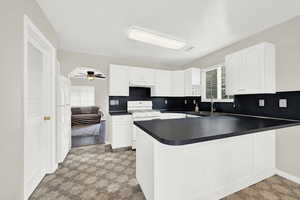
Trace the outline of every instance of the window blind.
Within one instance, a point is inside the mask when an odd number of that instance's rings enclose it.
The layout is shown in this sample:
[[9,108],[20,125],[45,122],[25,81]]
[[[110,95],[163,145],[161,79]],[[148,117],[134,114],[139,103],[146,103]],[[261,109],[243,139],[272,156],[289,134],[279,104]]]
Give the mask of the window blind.
[[95,88],[92,86],[72,86],[71,91],[71,106],[74,107],[95,106]]
[[217,99],[218,97],[218,70],[216,69],[209,71],[206,72],[206,98],[209,99]]

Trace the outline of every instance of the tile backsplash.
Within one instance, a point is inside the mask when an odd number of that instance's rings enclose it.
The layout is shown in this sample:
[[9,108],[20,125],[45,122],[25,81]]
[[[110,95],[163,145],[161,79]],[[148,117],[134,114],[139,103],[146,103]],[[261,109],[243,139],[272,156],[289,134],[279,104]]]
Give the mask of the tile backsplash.
[[[265,94],[245,95],[241,95],[235,96],[234,103],[215,103],[215,108],[217,112],[223,112],[241,114],[270,117],[291,119],[300,120],[300,91],[294,91],[292,92],[279,92],[275,94]],[[210,109],[210,103],[203,102],[199,104],[200,110],[204,110],[209,111]],[[264,99],[264,106],[259,106],[259,101]],[[286,107],[281,107],[279,106],[280,100],[283,105],[286,103]]]
[[[224,102],[216,102],[214,105],[217,112],[221,112],[250,115],[289,119],[300,120],[300,91],[294,91],[292,92],[279,92],[275,94],[266,94],[244,95],[239,95],[235,96],[234,103]],[[200,111],[210,111],[210,102],[201,102],[201,97],[152,97],[144,100],[152,100],[153,104],[153,108],[158,110],[181,111],[193,111],[195,108],[194,99],[197,104],[198,103]],[[127,111],[127,101],[132,99],[129,97],[109,97],[109,100],[118,100],[119,104],[117,105],[110,105],[109,108],[110,111]],[[260,100],[264,100],[264,106],[260,106],[259,103]],[[280,99],[282,105],[287,107],[280,107]]]
[[[109,110],[112,111],[127,111],[127,103],[128,101],[137,100],[143,100],[152,101],[153,103],[153,109],[159,110],[178,111],[193,111],[195,108],[195,103],[200,104],[201,102],[201,97],[153,97],[145,99],[133,99],[130,97],[114,96],[110,96],[109,99]],[[117,100],[119,104],[114,104]]]
[[199,105],[201,102],[201,97],[153,97],[152,100],[153,104],[153,108],[159,110],[178,111],[193,111],[195,108],[195,103]]

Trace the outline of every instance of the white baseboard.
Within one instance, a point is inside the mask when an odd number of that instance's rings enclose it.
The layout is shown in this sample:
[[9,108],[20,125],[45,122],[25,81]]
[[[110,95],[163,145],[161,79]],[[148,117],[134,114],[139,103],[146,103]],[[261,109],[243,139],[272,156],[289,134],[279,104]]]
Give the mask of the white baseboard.
[[298,184],[300,184],[300,178],[296,176],[290,174],[286,172],[276,169],[276,174],[282,177],[294,182]]

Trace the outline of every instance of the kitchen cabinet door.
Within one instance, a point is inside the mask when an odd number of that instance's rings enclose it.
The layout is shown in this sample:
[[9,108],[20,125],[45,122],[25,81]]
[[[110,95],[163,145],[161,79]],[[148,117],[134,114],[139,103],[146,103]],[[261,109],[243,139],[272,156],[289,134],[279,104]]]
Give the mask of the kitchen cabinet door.
[[111,144],[113,149],[125,147],[130,147],[132,144],[132,139],[133,123],[131,115],[127,115],[123,116],[111,116],[111,135],[112,139]]
[[155,85],[153,89],[153,93],[152,96],[164,96],[164,97],[168,96],[172,96],[171,93],[171,71],[161,70],[156,70],[155,73]]
[[200,69],[196,68],[190,68],[186,70],[185,70],[184,74],[185,90],[185,96],[190,96],[188,97],[195,96],[201,96],[201,73]]
[[250,47],[250,48],[243,50],[240,54],[243,60],[243,65],[241,65],[240,70],[240,88],[238,92],[238,94],[249,94],[264,93],[265,70],[264,61],[264,49],[263,47],[259,45],[259,46]]
[[241,55],[238,53],[237,53],[230,55],[226,56],[226,68],[225,66],[226,74],[226,94],[229,95],[234,95],[238,93],[240,89],[240,68],[241,68],[243,64],[243,60]]
[[262,43],[251,47],[237,52],[233,54],[226,56],[226,94],[229,95],[258,94],[267,93],[276,93],[275,72],[275,45],[268,43]]
[[129,73],[130,81],[130,85],[133,86],[153,86],[154,84],[154,70],[152,69],[142,68],[134,67],[130,67]]
[[127,66],[115,65],[110,65],[109,72],[109,96],[129,96],[129,69]]
[[171,82],[171,88],[172,96],[177,97],[183,97],[185,94],[185,86],[184,75],[184,71],[172,71]]

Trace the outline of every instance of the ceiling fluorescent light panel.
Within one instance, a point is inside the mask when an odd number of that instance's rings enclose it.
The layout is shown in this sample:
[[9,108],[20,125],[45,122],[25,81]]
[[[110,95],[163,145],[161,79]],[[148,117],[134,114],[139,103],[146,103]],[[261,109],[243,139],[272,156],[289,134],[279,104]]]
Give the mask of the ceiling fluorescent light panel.
[[131,27],[128,32],[128,38],[134,40],[162,47],[175,50],[179,50],[182,49],[186,46],[186,42],[175,39],[164,34],[156,33],[157,32],[147,30],[142,28],[136,27]]

